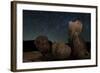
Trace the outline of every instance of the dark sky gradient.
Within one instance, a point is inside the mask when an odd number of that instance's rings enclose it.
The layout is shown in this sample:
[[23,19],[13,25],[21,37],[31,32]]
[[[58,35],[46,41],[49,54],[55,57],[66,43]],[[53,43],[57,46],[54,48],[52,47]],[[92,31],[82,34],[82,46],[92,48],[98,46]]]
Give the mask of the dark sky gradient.
[[82,26],[84,26],[82,34],[81,34],[86,41],[90,41],[91,25],[91,15],[88,13],[79,13],[59,12],[43,11],[37,11],[27,10],[23,10],[23,40],[34,40],[37,36],[42,35],[44,35],[48,37],[49,39],[50,40],[54,42],[54,41],[57,42],[61,41],[63,42],[67,42],[68,38],[68,22],[73,19],[76,18],[80,18],[82,21],[84,25]]

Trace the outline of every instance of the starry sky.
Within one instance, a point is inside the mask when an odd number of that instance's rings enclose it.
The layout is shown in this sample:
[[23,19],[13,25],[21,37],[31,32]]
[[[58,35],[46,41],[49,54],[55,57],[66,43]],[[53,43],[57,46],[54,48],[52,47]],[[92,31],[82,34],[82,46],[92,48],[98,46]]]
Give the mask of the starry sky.
[[73,19],[78,18],[80,18],[83,24],[83,33],[82,31],[81,35],[86,41],[90,41],[91,37],[90,39],[91,31],[91,14],[89,13],[82,13],[66,12],[61,12],[45,11],[39,11],[27,10],[23,10],[23,38],[24,42],[26,40],[34,40],[37,36],[42,35],[47,36],[49,40],[51,40],[53,42],[66,42],[67,44],[68,40],[68,22]]

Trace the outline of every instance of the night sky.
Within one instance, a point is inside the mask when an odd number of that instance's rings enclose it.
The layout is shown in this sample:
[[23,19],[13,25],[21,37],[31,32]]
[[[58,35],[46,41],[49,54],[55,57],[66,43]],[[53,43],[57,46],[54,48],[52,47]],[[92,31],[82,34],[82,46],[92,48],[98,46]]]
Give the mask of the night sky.
[[91,37],[90,39],[91,29],[91,14],[87,13],[76,13],[72,12],[74,13],[69,12],[71,13],[67,12],[59,12],[43,11],[39,11],[27,10],[23,10],[23,40],[34,40],[36,37],[40,35],[44,35],[48,37],[50,41],[51,40],[53,42],[67,42],[68,40],[68,22],[73,19],[78,18],[80,18],[83,24],[83,32],[81,34],[83,38],[87,41],[90,41]]

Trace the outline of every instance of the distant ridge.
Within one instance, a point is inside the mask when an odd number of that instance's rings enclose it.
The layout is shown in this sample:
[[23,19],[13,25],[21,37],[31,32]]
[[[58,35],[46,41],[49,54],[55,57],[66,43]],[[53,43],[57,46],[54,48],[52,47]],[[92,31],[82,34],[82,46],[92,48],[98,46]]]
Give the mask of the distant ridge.
[[[35,46],[34,44],[34,40],[26,40],[28,41],[23,41],[23,52],[36,51],[38,51]],[[88,52],[89,51],[90,53],[91,43],[90,42],[86,42]],[[65,44],[69,45],[69,43],[67,43]],[[50,42],[51,42],[51,41],[50,40]]]

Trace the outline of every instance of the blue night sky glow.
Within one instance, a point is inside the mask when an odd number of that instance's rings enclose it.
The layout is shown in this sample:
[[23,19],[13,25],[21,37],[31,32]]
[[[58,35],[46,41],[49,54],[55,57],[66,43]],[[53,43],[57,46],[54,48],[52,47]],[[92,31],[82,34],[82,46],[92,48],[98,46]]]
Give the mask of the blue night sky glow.
[[74,18],[80,18],[83,23],[83,28],[84,26],[83,30],[82,34],[81,34],[83,38],[87,41],[90,41],[91,37],[90,39],[91,31],[91,15],[88,13],[76,13],[72,12],[74,13],[70,12],[71,13],[67,12],[60,12],[44,11],[37,11],[27,10],[23,10],[23,40],[34,40],[37,36],[42,35],[44,35],[48,37],[49,39],[50,40],[54,42],[54,41],[58,42],[60,41],[67,42],[68,38],[68,22]]

